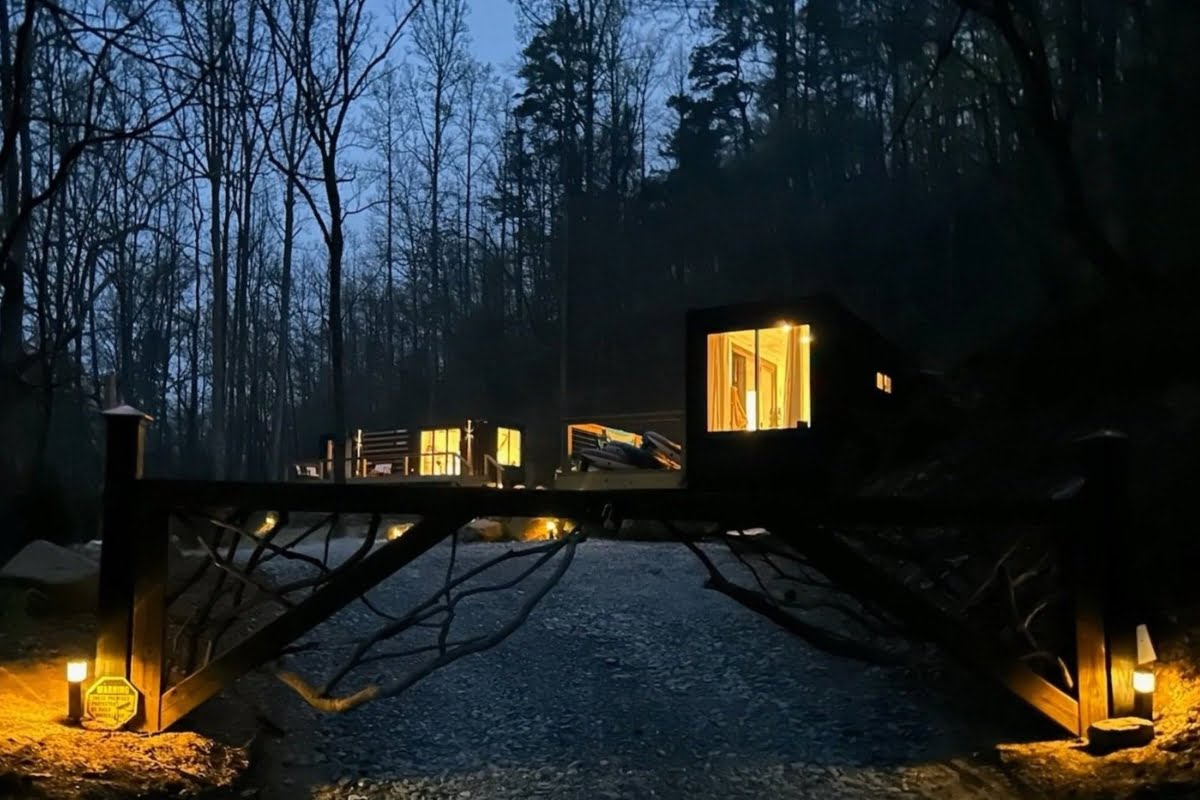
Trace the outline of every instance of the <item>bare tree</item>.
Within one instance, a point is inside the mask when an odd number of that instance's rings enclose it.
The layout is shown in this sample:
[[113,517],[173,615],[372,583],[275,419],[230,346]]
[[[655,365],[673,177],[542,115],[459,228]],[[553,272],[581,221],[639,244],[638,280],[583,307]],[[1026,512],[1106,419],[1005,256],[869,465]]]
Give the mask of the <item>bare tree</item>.
[[343,483],[346,477],[345,435],[348,429],[345,390],[344,340],[342,312],[342,276],[345,245],[344,224],[351,210],[345,207],[341,185],[347,178],[338,165],[352,109],[368,88],[373,74],[395,47],[406,24],[421,7],[421,0],[417,0],[393,25],[380,44],[370,50],[371,26],[366,0],[335,0],[331,4],[312,0],[283,0],[279,12],[263,3],[275,51],[287,67],[303,105],[303,124],[320,163],[316,177],[325,195],[322,203],[304,180],[296,183],[319,227],[328,253],[329,316],[331,389],[334,429],[334,479]]
[[[34,213],[62,189],[78,161],[91,150],[105,143],[139,139],[175,117],[194,97],[206,72],[205,62],[189,58],[176,35],[168,32],[149,9],[122,10],[109,6],[71,8],[44,0],[25,0],[21,20],[15,25],[10,5],[0,9],[0,93],[3,102],[4,132],[0,147],[0,173],[3,177],[3,228],[0,240],[0,284],[5,292],[0,300],[0,359],[12,369],[22,363],[25,297],[25,259],[29,230]],[[58,143],[61,153],[51,172],[35,176],[31,124],[38,116],[31,93],[31,73],[35,52],[44,40],[63,48],[86,70],[87,93],[72,118],[55,120],[65,138]],[[147,80],[128,83],[113,79],[117,68],[142,71]],[[123,113],[115,119],[112,112],[119,104]]]
[[378,189],[383,218],[379,244],[385,272],[384,292],[385,310],[384,332],[386,356],[386,373],[384,381],[388,402],[392,402],[398,393],[397,374],[397,359],[399,350],[397,318],[398,305],[397,278],[400,245],[398,233],[400,196],[404,190],[400,182],[404,157],[411,128],[399,70],[392,67],[374,83],[374,105],[368,110],[367,119],[374,131],[374,147],[383,160],[378,173],[383,183]]
[[423,146],[418,155],[428,179],[429,229],[428,260],[429,270],[430,314],[426,321],[428,340],[428,413],[431,423],[436,413],[441,331],[448,322],[449,304],[449,282],[443,268],[442,216],[443,212],[443,176],[447,165],[450,124],[457,111],[460,90],[468,68],[465,0],[428,0],[414,19],[414,51],[422,66],[414,72],[414,112]]
[[226,206],[226,176],[237,145],[231,119],[236,87],[232,85],[232,45],[235,29],[235,0],[205,0],[197,6],[177,0],[180,25],[191,49],[201,57],[215,58],[216,67],[202,84],[199,99],[199,121],[203,154],[196,162],[204,165],[203,177],[208,186],[207,209],[211,289],[211,412],[210,428],[211,472],[217,479],[225,476],[227,467],[228,399],[228,360],[227,349],[229,329],[228,292],[229,258],[228,223],[230,211]]
[[283,477],[287,476],[283,453],[289,378],[294,247],[297,233],[296,214],[296,194],[310,141],[307,135],[302,135],[304,106],[302,96],[295,85],[284,61],[278,57],[272,60],[271,74],[274,84],[270,100],[270,119],[261,121],[265,128],[264,143],[273,163],[278,166],[284,185],[281,265],[275,372],[275,391],[271,417],[271,469]]

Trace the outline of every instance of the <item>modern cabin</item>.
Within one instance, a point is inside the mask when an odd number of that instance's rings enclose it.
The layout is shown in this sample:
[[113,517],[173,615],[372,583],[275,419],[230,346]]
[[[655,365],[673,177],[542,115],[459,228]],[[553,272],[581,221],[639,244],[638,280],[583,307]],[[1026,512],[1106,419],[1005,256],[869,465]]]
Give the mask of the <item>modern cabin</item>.
[[686,439],[687,485],[692,488],[794,488],[798,491],[825,491],[851,451],[859,468],[899,413],[912,368],[900,350],[830,296],[816,296],[788,302],[755,303],[691,311],[687,317],[687,408]]
[[[349,438],[346,445],[348,478],[358,480],[400,481],[472,486],[489,485],[501,487],[523,484],[525,475],[524,452],[524,427],[513,423],[474,418],[429,425],[383,430],[356,430]],[[323,458],[295,465],[298,478],[326,478],[332,474],[332,440],[326,436],[322,443]]]

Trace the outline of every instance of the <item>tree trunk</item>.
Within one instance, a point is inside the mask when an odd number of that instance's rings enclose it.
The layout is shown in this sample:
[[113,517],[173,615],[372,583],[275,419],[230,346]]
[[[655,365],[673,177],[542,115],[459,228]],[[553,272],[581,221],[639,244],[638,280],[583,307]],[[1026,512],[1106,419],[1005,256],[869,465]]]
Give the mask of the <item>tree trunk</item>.
[[334,480],[338,483],[346,482],[346,438],[348,430],[345,397],[344,334],[342,324],[342,261],[344,248],[342,211],[335,159],[336,150],[332,149],[323,156],[325,185],[330,217],[329,227],[328,258],[330,349],[332,403],[334,414]]
[[290,339],[290,314],[295,207],[295,186],[293,176],[287,176],[284,201],[284,224],[278,338],[275,377],[275,395],[272,416],[272,444],[270,466],[283,478],[287,478],[288,474],[283,455],[283,433],[285,422]]

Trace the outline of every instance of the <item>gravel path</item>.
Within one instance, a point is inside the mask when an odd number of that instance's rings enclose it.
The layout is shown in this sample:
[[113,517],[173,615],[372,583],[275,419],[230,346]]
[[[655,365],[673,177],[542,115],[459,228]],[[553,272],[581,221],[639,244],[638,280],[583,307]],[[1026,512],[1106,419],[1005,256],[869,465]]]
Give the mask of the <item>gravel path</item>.
[[[903,672],[874,668],[825,655],[712,591],[704,590],[701,566],[681,546],[595,540],[580,545],[575,564],[520,631],[488,653],[467,657],[392,700],[374,702],[347,715],[321,716],[265,678],[242,683],[241,692],[269,693],[270,707],[283,710],[287,736],[271,750],[276,774],[262,796],[295,798],[303,786],[320,798],[786,798],[1001,798],[1018,796],[1000,775],[971,756],[990,744],[978,726],[945,708],[934,690]],[[438,587],[450,552],[444,545],[370,593],[373,601],[394,612]],[[322,628],[319,635],[334,643],[373,629],[377,620],[357,603]],[[524,598],[513,591],[489,596],[462,612],[477,626],[500,620]],[[336,657],[322,652],[305,654],[291,663],[308,675],[326,674]],[[460,548],[460,563],[479,563],[512,545],[471,544]]]

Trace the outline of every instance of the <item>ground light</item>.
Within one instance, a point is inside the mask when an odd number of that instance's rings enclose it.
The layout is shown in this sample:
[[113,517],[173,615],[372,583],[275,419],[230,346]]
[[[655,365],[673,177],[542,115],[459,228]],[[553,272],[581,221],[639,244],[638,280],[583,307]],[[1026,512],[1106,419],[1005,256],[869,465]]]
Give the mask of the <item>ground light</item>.
[[1142,719],[1153,720],[1153,704],[1156,685],[1156,679],[1153,665],[1142,665],[1135,668],[1133,672],[1134,704],[1134,715]]
[[1146,625],[1138,625],[1136,630],[1137,664],[1133,672],[1134,706],[1134,715],[1153,722],[1154,695],[1156,682],[1154,663],[1157,657]]
[[68,701],[68,719],[73,722],[77,722],[82,718],[83,710],[83,697],[82,684],[87,679],[88,669],[88,662],[84,660],[74,660],[67,663]]

